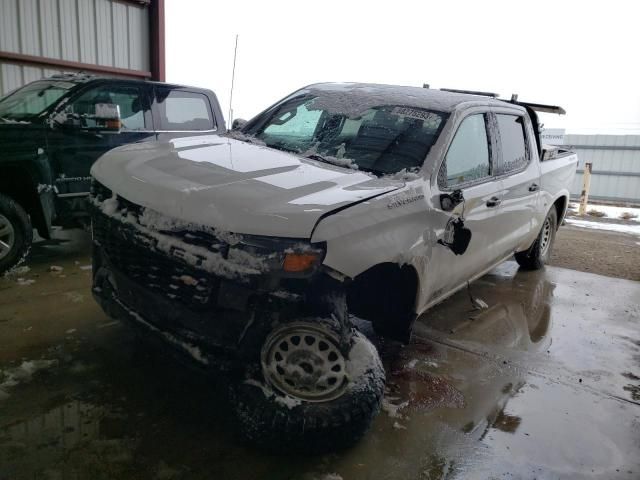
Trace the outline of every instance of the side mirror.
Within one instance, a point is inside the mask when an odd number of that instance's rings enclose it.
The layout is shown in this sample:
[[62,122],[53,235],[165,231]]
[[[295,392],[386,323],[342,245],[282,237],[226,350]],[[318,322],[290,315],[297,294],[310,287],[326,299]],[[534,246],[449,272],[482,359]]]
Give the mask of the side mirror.
[[96,129],[103,131],[114,132],[119,132],[122,126],[119,104],[97,103],[95,106],[95,113],[94,117],[96,124]]
[[457,189],[449,193],[440,195],[440,204],[443,211],[449,212],[453,210],[456,206],[464,201],[464,196],[462,190]]
[[239,119],[235,119],[232,123],[232,130],[237,130],[242,128],[247,124],[247,120],[238,118]]
[[78,129],[98,133],[102,132],[111,133],[119,133],[122,127],[119,104],[98,103],[94,105],[94,113],[78,113],[74,112],[72,106],[66,106],[63,110],[56,112],[50,117],[49,122],[52,128],[59,127],[67,129]]

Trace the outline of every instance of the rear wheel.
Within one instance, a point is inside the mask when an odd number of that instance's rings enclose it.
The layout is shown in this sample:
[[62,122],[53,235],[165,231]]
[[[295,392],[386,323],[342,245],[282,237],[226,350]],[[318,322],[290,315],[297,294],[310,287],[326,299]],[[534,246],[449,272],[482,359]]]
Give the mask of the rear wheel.
[[0,274],[4,273],[24,260],[31,246],[33,235],[33,231],[29,217],[23,208],[10,197],[0,194]]
[[249,442],[265,450],[276,452],[320,453],[348,447],[364,435],[380,408],[384,387],[384,371],[375,347],[360,333],[353,330],[346,346],[342,345],[340,336],[321,323],[297,322],[276,328],[267,338],[262,347],[260,365],[249,371],[248,379],[234,387],[232,394],[241,432]]
[[528,250],[515,253],[515,259],[522,268],[529,270],[536,270],[542,268],[550,259],[557,229],[557,213],[554,206],[547,215],[544,221],[540,232],[536,240]]

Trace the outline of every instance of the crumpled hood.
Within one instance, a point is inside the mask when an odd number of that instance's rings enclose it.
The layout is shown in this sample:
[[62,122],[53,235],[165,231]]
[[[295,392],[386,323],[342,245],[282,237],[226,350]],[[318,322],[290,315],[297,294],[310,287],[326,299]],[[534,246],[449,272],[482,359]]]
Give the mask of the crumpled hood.
[[168,216],[237,233],[300,238],[310,238],[313,228],[323,215],[336,209],[400,188],[405,183],[397,180],[372,178],[364,173],[296,156],[288,153],[219,136],[203,136],[177,139],[169,142],[153,142],[134,144],[112,150],[103,156],[94,164],[91,173],[99,182],[129,201],[150,208]]

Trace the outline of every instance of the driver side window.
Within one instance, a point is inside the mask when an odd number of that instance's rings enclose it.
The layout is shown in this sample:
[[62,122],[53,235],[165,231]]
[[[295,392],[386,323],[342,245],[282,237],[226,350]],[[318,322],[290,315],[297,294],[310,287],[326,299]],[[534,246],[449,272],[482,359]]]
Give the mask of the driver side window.
[[491,175],[491,170],[488,139],[484,114],[476,114],[463,119],[448,150],[444,161],[441,166],[438,176],[438,185],[442,188],[454,188],[458,185],[477,181]]
[[96,126],[96,120],[85,116],[91,116],[95,114],[95,105],[101,103],[117,104],[119,106],[123,130],[145,130],[148,126],[146,123],[143,98],[142,92],[138,87],[120,86],[103,86],[88,91],[82,94],[71,103],[71,113],[79,115],[83,127],[91,128]]

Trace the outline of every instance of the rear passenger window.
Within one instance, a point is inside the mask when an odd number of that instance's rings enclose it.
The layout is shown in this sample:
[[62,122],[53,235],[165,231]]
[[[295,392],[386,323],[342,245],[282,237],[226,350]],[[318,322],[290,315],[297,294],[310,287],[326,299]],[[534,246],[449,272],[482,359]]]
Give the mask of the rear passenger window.
[[202,131],[215,129],[215,125],[211,111],[208,99],[205,95],[199,93],[174,90],[162,90],[157,94],[158,107],[160,118],[160,130],[185,131]]
[[488,138],[485,123],[485,116],[481,114],[468,116],[460,125],[450,146],[438,175],[438,183],[441,188],[452,187],[482,179],[491,175]]
[[525,167],[528,162],[528,154],[526,146],[526,138],[524,130],[524,119],[520,116],[501,114],[496,114],[499,131],[498,142],[501,153],[501,160],[498,167],[498,174],[505,174],[517,171]]

